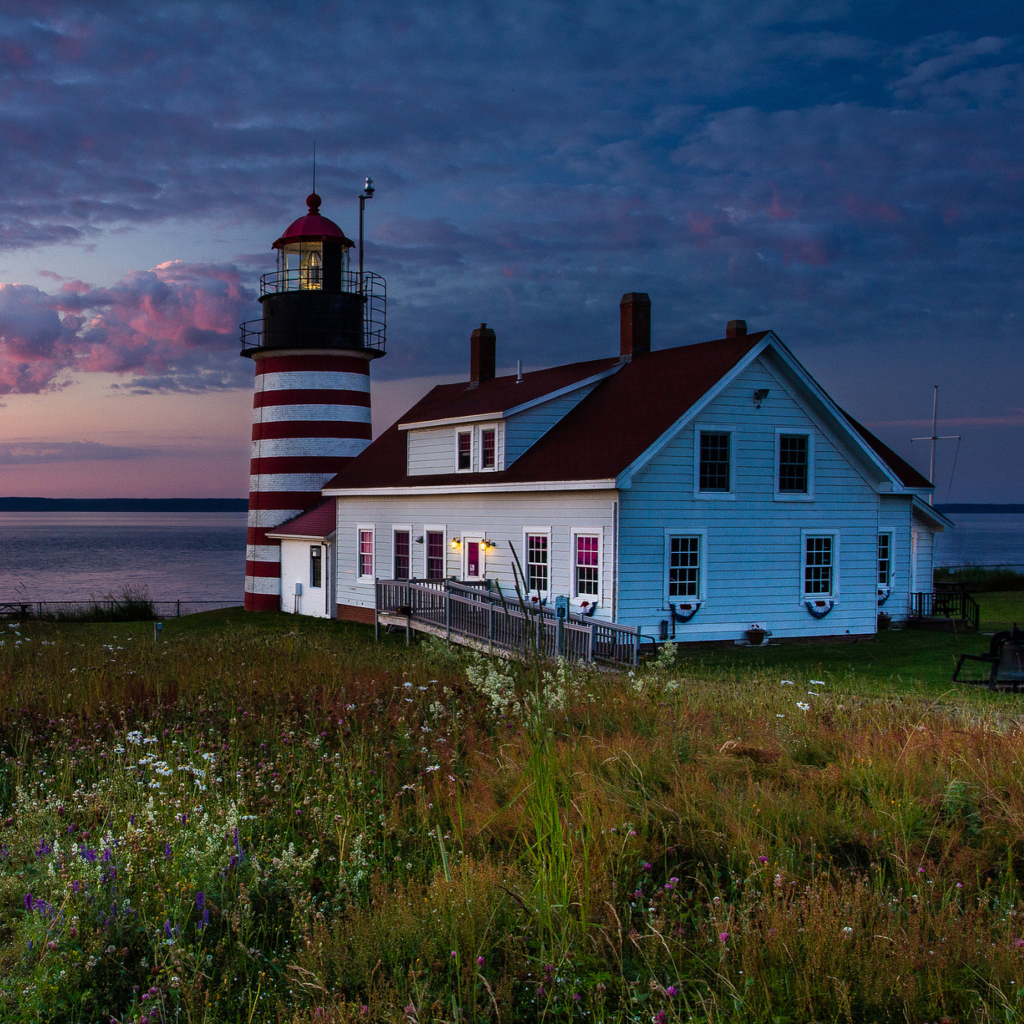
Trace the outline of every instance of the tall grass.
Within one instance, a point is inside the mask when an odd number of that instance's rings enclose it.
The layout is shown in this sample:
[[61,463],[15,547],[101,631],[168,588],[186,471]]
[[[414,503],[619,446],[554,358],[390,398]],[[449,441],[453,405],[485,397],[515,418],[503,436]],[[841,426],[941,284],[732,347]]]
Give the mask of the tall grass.
[[433,644],[407,650],[341,624],[221,615],[170,624],[159,644],[145,626],[33,626],[6,629],[0,658],[0,1019],[23,1021],[583,1021],[1005,1021],[1019,1018],[1024,974],[1024,910],[1018,880],[1024,861],[1024,745],[1015,704],[982,693],[926,699],[904,687],[875,698],[845,672],[828,681],[760,668],[706,672],[677,660],[669,649],[634,674],[492,663]]

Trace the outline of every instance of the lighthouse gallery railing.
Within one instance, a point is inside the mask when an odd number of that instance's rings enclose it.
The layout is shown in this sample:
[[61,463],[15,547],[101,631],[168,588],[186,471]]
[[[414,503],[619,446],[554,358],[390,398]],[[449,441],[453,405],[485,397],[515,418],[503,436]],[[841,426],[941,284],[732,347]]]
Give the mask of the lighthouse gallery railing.
[[400,618],[411,629],[421,628],[456,642],[472,641],[473,646],[492,652],[526,656],[535,652],[546,658],[561,657],[571,661],[602,661],[635,665],[639,658],[640,630],[599,620],[591,620],[574,616],[562,620],[546,608],[523,608],[516,597],[509,598],[499,590],[489,590],[445,580],[377,580],[376,585],[376,617]]

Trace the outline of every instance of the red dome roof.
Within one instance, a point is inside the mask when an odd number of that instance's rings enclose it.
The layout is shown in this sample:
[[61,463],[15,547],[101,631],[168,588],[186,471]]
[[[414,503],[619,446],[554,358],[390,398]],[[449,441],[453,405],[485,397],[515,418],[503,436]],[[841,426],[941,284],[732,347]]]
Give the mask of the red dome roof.
[[307,196],[308,211],[306,215],[295,220],[273,244],[274,248],[305,241],[322,241],[328,239],[339,239],[345,248],[352,248],[356,244],[344,235],[341,229],[332,221],[320,215],[319,210],[321,199],[315,192]]

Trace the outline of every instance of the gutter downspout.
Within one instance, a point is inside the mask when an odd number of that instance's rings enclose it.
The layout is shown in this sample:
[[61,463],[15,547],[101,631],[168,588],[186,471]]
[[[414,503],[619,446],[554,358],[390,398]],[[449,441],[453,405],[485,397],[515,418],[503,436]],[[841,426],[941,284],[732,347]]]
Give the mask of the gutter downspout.
[[616,498],[613,502],[613,550],[612,573],[612,622],[618,622],[618,605],[619,591],[618,587],[619,569],[619,503]]

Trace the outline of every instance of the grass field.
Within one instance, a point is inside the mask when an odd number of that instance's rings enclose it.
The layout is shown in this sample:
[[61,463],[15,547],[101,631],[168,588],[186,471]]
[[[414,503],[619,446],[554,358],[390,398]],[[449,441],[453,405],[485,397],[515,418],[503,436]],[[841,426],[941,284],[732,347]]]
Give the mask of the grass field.
[[[37,624],[5,628],[0,649],[0,1020],[33,1022],[594,1021],[637,1022],[1016,1021],[1024,1010],[1024,906],[1018,880],[1024,865],[1024,742],[1021,697],[949,684],[957,653],[985,649],[986,637],[892,631],[866,643],[663,651],[634,673],[492,663],[427,643],[407,649],[401,636],[374,641],[365,627],[228,611],[167,622],[158,642],[151,624]],[[985,630],[1024,619],[1024,592],[980,595]]]

